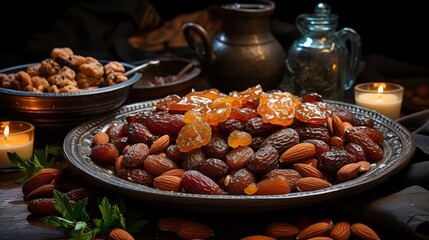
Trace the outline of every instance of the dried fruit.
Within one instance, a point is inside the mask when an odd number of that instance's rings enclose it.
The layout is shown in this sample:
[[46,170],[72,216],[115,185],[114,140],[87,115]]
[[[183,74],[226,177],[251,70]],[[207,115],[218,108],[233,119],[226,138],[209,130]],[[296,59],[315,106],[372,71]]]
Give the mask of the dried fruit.
[[176,232],[177,236],[178,236],[183,239],[204,239],[213,236],[213,230],[208,226],[204,224],[192,221],[190,221],[184,220],[179,223]]
[[182,176],[182,184],[185,190],[185,192],[203,194],[218,195],[222,194],[222,191],[220,187],[210,178],[199,172],[195,170],[187,170]]
[[109,233],[108,239],[111,240],[134,240],[134,237],[129,233],[125,230],[120,228],[113,228]]
[[280,177],[276,177],[274,178],[264,179],[256,183],[257,190],[255,194],[256,195],[270,195],[285,194],[290,193],[290,186],[289,182],[285,179]]
[[364,240],[379,240],[380,238],[376,232],[368,226],[362,223],[353,223],[350,228],[352,234]]
[[265,234],[268,236],[278,239],[284,239],[293,238],[297,236],[300,231],[300,230],[296,225],[285,222],[274,222],[270,224],[265,228]]

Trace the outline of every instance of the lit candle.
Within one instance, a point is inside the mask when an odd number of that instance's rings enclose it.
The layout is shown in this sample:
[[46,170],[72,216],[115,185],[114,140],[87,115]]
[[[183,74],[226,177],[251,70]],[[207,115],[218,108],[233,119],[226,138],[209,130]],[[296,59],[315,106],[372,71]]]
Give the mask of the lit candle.
[[392,119],[397,119],[400,115],[402,102],[404,89],[401,85],[396,84],[392,83],[363,83],[355,86],[355,101],[357,105],[371,109],[383,114]]
[[22,158],[29,159],[33,156],[34,134],[34,127],[32,124],[20,121],[10,121],[8,122],[1,122],[0,139],[0,168],[10,168],[15,167],[10,161],[8,156],[8,152],[14,152]]

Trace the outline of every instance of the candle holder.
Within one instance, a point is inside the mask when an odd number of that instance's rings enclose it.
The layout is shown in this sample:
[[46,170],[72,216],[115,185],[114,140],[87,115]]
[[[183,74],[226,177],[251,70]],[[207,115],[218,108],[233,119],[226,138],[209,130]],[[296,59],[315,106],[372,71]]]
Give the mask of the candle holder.
[[21,158],[27,159],[31,159],[33,154],[34,138],[34,132],[35,128],[33,124],[21,121],[2,121],[0,124],[0,171],[16,171],[17,167],[10,161],[8,156],[8,152],[14,152],[18,154]]
[[371,109],[376,111],[392,119],[396,119],[400,116],[401,108],[403,97],[404,89],[401,85],[392,83],[376,82],[370,82],[368,83],[363,83],[359,84],[354,87],[355,101],[357,105]]

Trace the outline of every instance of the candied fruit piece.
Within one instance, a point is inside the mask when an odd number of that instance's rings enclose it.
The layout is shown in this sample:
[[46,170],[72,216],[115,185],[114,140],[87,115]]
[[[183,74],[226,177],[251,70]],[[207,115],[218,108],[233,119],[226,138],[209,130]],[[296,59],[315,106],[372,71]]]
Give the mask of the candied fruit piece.
[[191,109],[200,107],[211,102],[212,100],[208,98],[201,96],[190,95],[188,94],[180,99],[180,101],[178,101],[172,102],[168,104],[168,109],[174,111],[187,111]]
[[300,104],[297,106],[296,111],[295,117],[299,120],[303,122],[315,124],[322,124],[326,122],[329,111],[329,107],[323,102],[316,102],[312,103],[308,102],[304,102]]
[[212,126],[216,126],[218,123],[226,121],[228,118],[232,109],[230,105],[227,103],[218,103],[216,104],[209,104],[208,109],[207,111],[203,113],[203,118],[208,124]]
[[248,133],[247,132],[234,130],[228,137],[227,142],[228,140],[228,145],[233,148],[235,148],[239,146],[247,146],[251,144],[252,142],[252,136]]
[[295,110],[296,104],[300,102],[292,94],[285,92],[280,93],[276,92],[272,93],[263,94],[260,98],[259,104],[257,110],[258,114],[262,117],[263,121],[278,125],[284,126],[288,126],[292,124],[295,116]]
[[198,119],[193,122],[186,124],[180,131],[176,140],[176,144],[181,152],[187,152],[205,145],[211,140],[212,130],[208,123]]
[[242,122],[246,122],[249,119],[253,118],[258,117],[257,111],[255,109],[249,108],[233,108],[231,112],[229,118],[232,119],[238,120]]
[[173,103],[181,100],[181,97],[179,95],[173,94],[165,97],[159,101],[158,101],[156,105],[156,109],[160,110],[164,110],[164,111],[168,110],[168,106]]

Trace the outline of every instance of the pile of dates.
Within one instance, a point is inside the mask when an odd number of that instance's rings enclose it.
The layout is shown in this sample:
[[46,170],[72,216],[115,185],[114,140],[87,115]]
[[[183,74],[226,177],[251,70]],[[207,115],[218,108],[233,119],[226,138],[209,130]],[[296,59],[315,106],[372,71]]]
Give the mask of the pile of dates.
[[225,194],[238,195],[269,195],[323,189],[335,184],[353,179],[370,170],[372,165],[383,158],[382,144],[384,140],[382,133],[375,128],[372,120],[345,110],[330,107],[317,93],[309,94],[299,98],[287,92],[275,91],[264,92],[259,84],[240,92],[234,91],[224,94],[213,88],[201,91],[193,91],[184,96],[170,95],[157,102],[155,109],[128,116],[122,122],[112,122],[102,131],[94,134],[90,157],[96,163],[110,170],[118,177],[136,183],[162,190],[169,191],[217,195]]

